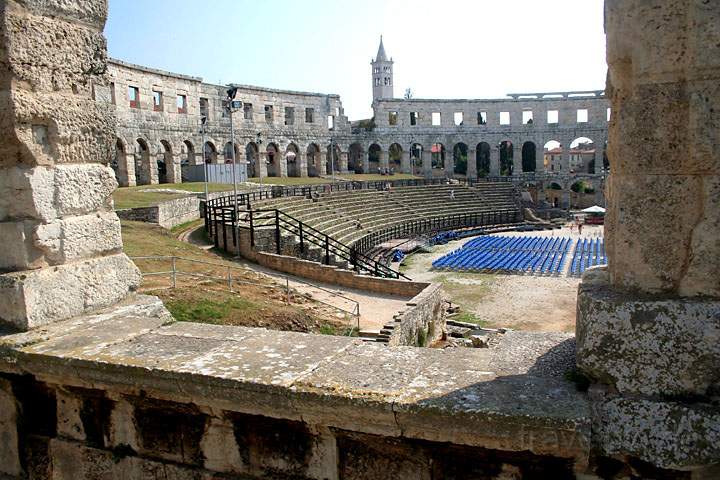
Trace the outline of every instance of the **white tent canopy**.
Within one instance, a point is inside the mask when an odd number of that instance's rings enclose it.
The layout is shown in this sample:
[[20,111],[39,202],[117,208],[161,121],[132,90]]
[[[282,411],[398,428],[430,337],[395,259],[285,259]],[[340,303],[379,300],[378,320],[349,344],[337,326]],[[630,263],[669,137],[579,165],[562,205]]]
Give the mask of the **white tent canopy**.
[[583,213],[605,213],[606,209],[596,205],[582,210]]

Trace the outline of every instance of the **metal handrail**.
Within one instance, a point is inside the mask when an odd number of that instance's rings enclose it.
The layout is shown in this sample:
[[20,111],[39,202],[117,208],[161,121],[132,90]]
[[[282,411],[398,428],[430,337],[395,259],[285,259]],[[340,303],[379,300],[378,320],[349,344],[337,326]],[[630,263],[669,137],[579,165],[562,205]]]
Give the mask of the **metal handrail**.
[[[227,281],[227,285],[230,292],[234,293],[232,289],[232,283],[258,286],[269,288],[284,289],[286,293],[286,303],[290,304],[290,277],[286,275],[280,275],[285,281],[285,286],[274,284],[265,284],[234,279],[230,270],[240,270],[248,272],[253,272],[245,268],[214,262],[200,260],[177,256],[134,256],[129,258],[133,260],[171,260],[171,271],[147,272],[141,272],[143,277],[150,276],[170,275],[172,283],[171,288],[176,288],[177,284],[177,276],[181,275],[206,278]],[[352,311],[341,308],[318,299],[313,300],[335,309],[345,314],[355,317],[358,331],[360,330],[360,302],[333,291],[312,283],[294,278],[293,281],[315,288],[336,297],[341,298],[353,304]],[[222,277],[191,272],[183,272],[177,268],[177,260],[225,268],[228,270],[226,277]]]
[[[275,225],[265,225],[264,227],[273,227],[276,231],[276,250],[279,255],[281,248],[279,237],[279,231],[284,230],[301,237],[301,244],[306,241],[325,249],[325,263],[329,264],[329,255],[335,255],[351,263],[356,270],[361,269],[377,276],[410,279],[401,273],[368,257],[356,249],[345,244],[310,226],[296,218],[277,209],[269,209],[265,210],[253,210],[249,212],[252,221],[274,219]],[[261,216],[268,213],[272,216]],[[250,228],[263,228],[254,226]]]

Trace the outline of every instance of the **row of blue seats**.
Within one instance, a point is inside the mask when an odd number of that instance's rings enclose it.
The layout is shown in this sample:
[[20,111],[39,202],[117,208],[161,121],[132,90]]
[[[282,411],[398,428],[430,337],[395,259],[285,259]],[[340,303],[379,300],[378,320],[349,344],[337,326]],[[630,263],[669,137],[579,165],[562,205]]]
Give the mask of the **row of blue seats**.
[[570,275],[581,275],[586,269],[594,266],[607,264],[607,259],[605,251],[604,239],[578,239],[571,263],[570,270]]
[[558,249],[564,239],[560,237],[509,237],[486,236],[477,238],[466,243],[462,248],[481,249],[487,249],[513,251],[517,250],[530,251],[543,251],[551,249]]
[[433,262],[433,268],[467,271],[491,271],[526,272],[545,274],[558,274],[563,270],[572,241],[568,238],[552,237],[495,237],[489,236],[479,238],[471,241],[461,248]]

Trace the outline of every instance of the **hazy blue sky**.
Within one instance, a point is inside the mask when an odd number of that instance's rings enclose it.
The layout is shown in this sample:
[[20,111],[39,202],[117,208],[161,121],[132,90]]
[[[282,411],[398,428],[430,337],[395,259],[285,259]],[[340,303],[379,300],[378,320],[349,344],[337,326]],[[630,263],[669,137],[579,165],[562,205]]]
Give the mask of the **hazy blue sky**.
[[341,94],[346,113],[352,120],[371,116],[371,95],[370,59],[376,54],[381,33],[387,52],[395,61],[395,95],[401,97],[406,87],[411,87],[416,98],[496,98],[511,92],[604,89],[606,71],[602,0],[307,0],[111,0],[106,32],[110,56],[126,61],[200,77],[212,83],[241,83],[288,89]]

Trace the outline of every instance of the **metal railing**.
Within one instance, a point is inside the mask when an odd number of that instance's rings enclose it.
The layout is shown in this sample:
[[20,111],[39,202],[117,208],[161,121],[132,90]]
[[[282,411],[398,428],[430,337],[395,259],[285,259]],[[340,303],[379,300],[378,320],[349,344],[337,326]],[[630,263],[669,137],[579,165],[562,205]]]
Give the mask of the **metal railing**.
[[268,209],[266,210],[252,210],[248,211],[251,243],[251,247],[255,247],[255,239],[259,229],[273,229],[276,253],[280,255],[282,251],[283,233],[285,232],[297,237],[299,241],[300,252],[304,252],[311,244],[321,249],[324,264],[329,265],[333,257],[347,262],[357,273],[368,273],[374,276],[386,278],[403,278],[410,280],[407,276],[387,266],[368,257],[354,247],[349,246],[297,219],[277,209]]
[[[170,271],[142,272],[142,277],[157,276],[170,276],[171,285],[165,289],[177,289],[177,281],[179,276],[185,276],[203,278],[221,282],[227,285],[228,291],[234,294],[233,285],[249,285],[275,289],[284,291],[286,304],[291,304],[291,289],[289,276],[281,275],[284,281],[284,285],[253,282],[242,280],[238,277],[233,275],[233,270],[239,270],[245,272],[255,272],[244,268],[215,262],[211,262],[183,257],[175,256],[135,256],[130,258],[134,261],[170,261]],[[315,284],[294,278],[292,281],[317,289],[352,304],[352,308],[348,310],[314,298],[313,300],[354,318],[359,332],[360,328],[360,302]],[[184,271],[178,268],[179,261],[218,267],[226,270],[226,275],[222,276],[193,272]],[[152,290],[159,290],[163,287]]]
[[384,229],[373,232],[359,239],[354,245],[358,252],[365,253],[377,245],[392,239],[405,238],[411,235],[434,233],[461,228],[518,223],[520,214],[517,210],[501,210],[492,212],[467,213],[448,215],[440,217],[407,221]]

